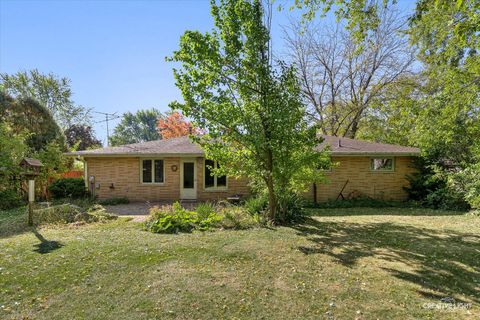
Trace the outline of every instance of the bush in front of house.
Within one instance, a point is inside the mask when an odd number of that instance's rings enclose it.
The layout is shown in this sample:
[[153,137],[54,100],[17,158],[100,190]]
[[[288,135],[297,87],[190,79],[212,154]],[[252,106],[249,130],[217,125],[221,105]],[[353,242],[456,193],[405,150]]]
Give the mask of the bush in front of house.
[[173,205],[167,205],[160,207],[155,207],[150,210],[150,216],[145,224],[145,229],[155,233],[168,233],[191,232],[194,230],[206,231],[214,228],[233,229],[245,229],[254,227],[260,225],[261,221],[260,215],[250,215],[244,207],[231,205],[214,205],[210,203],[199,204],[194,210],[188,210],[184,208],[176,201]]
[[155,233],[167,233],[190,232],[194,229],[198,219],[196,212],[187,210],[182,207],[178,202],[176,202],[172,205],[167,205],[160,207],[155,207],[150,210],[150,216],[145,225],[146,229]]
[[439,167],[425,164],[420,161],[416,164],[417,172],[406,177],[410,184],[408,187],[404,188],[408,195],[409,199],[415,201],[424,207],[435,209],[450,210],[468,210],[470,207],[464,197],[464,193],[459,189],[453,188],[449,183],[449,177],[455,174],[442,169]]
[[259,214],[260,215],[265,213],[265,212],[268,208],[268,198],[266,193],[261,193],[259,194],[248,198],[243,202],[243,206],[247,212],[251,215]]
[[115,197],[111,198],[98,201],[100,205],[114,205],[125,204],[129,204],[130,202],[128,198],[124,197]]
[[12,188],[7,188],[9,189],[0,190],[0,210],[6,210],[15,208],[23,205],[25,203],[24,202],[19,192],[16,190]]
[[84,197],[88,194],[86,190],[85,185],[83,178],[63,178],[55,181],[49,185],[48,189],[49,191],[55,199],[66,198],[80,198]]
[[220,212],[221,218],[220,223],[221,227],[225,229],[235,229],[237,230],[254,228],[259,226],[265,223],[262,219],[263,215],[257,214],[251,215],[244,207],[240,206],[229,206],[224,208]]

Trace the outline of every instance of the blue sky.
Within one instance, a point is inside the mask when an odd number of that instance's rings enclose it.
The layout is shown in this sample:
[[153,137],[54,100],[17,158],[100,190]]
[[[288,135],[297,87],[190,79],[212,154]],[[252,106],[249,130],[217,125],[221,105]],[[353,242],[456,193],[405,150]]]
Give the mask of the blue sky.
[[[204,31],[211,30],[212,22],[208,0],[156,1],[26,1],[0,0],[0,72],[12,73],[36,68],[45,73],[53,72],[59,76],[70,78],[72,82],[73,98],[76,103],[100,112],[133,112],[139,109],[154,107],[167,112],[169,102],[181,99],[179,92],[175,86],[172,71],[172,63],[165,62],[165,57],[169,55],[177,48],[180,36],[188,29]],[[289,12],[285,10],[281,13],[275,12],[273,23],[273,33],[274,45],[277,50],[282,51],[282,26],[287,25]],[[94,125],[97,136],[105,142],[106,128],[104,124]],[[400,2],[400,6],[406,11],[413,7],[413,1],[405,0]],[[94,114],[94,121],[101,120],[101,115]],[[284,0],[276,2],[290,3],[290,1]],[[111,123],[112,128],[118,120]]]

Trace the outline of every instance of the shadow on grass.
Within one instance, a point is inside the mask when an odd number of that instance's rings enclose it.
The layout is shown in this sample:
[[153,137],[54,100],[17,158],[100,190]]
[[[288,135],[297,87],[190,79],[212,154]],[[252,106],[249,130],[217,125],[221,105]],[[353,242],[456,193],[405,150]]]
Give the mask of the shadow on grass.
[[19,234],[25,233],[30,231],[30,228],[27,223],[27,211],[26,207],[20,207],[22,208],[12,209],[13,210],[0,211],[0,239],[10,237]]
[[32,231],[35,236],[40,240],[39,244],[33,245],[37,248],[36,249],[32,250],[41,254],[45,254],[53,251],[62,247],[64,245],[57,241],[48,240],[43,237],[36,229],[37,228],[32,228]]
[[311,242],[311,246],[302,246],[297,248],[306,255],[315,254],[324,254],[330,256],[346,267],[353,267],[362,257],[373,257],[388,262],[400,262],[406,266],[398,268],[385,266],[381,268],[398,279],[417,284],[422,288],[417,292],[427,298],[435,298],[449,296],[461,301],[460,295],[468,296],[472,301],[480,302],[480,291],[479,287],[480,273],[480,236],[476,234],[434,230],[390,223],[378,223],[364,224],[341,222],[321,222],[311,218],[304,223],[292,227]]
[[388,215],[395,216],[440,216],[463,215],[467,213],[463,211],[439,210],[422,208],[410,208],[388,207],[381,208],[375,207],[356,207],[354,208],[310,208],[306,210],[310,216],[351,216],[374,215],[380,215],[384,216]]

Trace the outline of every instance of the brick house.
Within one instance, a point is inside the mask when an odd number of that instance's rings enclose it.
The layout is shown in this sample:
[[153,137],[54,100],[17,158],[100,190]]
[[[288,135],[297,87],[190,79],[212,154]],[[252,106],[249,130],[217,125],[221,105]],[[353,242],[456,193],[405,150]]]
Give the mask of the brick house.
[[[245,196],[249,194],[248,180],[244,178],[237,179],[223,176],[211,176],[209,167],[215,167],[216,163],[205,158],[202,149],[187,137],[167,139],[121,146],[74,152],[67,154],[81,158],[85,165],[85,178],[88,189],[101,199],[116,197],[126,197],[132,201],[153,201],[186,199],[203,201],[220,199],[235,195]],[[420,153],[417,148],[398,146],[330,136],[324,136],[324,142],[318,146],[319,150],[330,145],[332,161],[337,165],[325,174],[329,181],[325,184],[315,184],[306,196],[312,200],[323,201],[337,198],[341,190],[344,196],[355,194],[378,198],[398,200],[407,199],[403,187],[407,185],[406,175],[413,172],[412,161]]]

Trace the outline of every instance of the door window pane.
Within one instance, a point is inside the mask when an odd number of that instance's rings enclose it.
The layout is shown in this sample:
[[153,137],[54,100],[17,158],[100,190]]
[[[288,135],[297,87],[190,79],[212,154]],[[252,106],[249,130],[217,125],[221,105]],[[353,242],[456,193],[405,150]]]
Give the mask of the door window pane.
[[143,160],[142,163],[142,182],[147,183],[151,183],[152,181],[152,161],[150,160]]
[[154,177],[155,179],[155,183],[163,183],[164,181],[164,175],[163,164],[163,160],[155,160],[154,163],[155,163],[154,167],[155,171]]
[[184,162],[183,165],[183,188],[186,189],[194,188],[194,163],[190,162]]
[[214,177],[215,176],[211,175],[211,168],[214,168],[214,161],[210,160],[205,160],[205,183],[205,188],[209,188],[214,187]]

